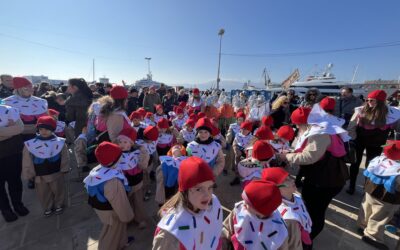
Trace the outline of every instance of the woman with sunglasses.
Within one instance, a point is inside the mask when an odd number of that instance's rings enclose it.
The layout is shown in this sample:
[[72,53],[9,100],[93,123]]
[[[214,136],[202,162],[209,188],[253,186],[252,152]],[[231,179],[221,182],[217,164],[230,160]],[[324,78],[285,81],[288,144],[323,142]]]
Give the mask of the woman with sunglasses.
[[193,156],[182,161],[179,169],[178,180],[179,191],[161,207],[160,212],[161,219],[157,226],[153,243],[153,250],[174,250],[209,249],[221,249],[221,239],[223,217],[221,204],[218,199],[213,193],[215,182],[215,178],[211,169],[203,159]]
[[318,98],[320,95],[320,91],[316,88],[310,88],[306,93],[304,97],[304,99],[300,106],[305,107],[312,108],[314,104],[318,102]]
[[386,99],[387,95],[385,91],[381,90],[376,90],[369,93],[366,101],[364,105],[355,109],[355,111],[349,123],[348,130],[352,140],[355,140],[356,146],[356,152],[357,162],[351,165],[350,170],[350,184],[347,193],[352,195],[355,191],[355,187],[360,164],[362,160],[364,150],[366,150],[366,166],[368,166],[370,160],[382,153],[382,147],[386,142],[390,130],[394,128],[396,123],[400,118],[400,110],[389,106],[386,103]]

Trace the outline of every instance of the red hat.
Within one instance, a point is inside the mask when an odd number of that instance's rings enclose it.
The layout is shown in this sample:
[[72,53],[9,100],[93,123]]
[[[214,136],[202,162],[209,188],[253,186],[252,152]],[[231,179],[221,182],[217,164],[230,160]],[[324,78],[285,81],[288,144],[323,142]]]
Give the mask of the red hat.
[[193,128],[194,128],[194,127],[196,123],[196,121],[192,119],[188,119],[185,123],[187,125]]
[[198,119],[197,114],[193,113],[189,115],[189,119],[197,120]]
[[258,128],[255,134],[256,137],[260,140],[273,140],[274,138],[274,136],[270,128],[266,126],[260,126],[262,127]]
[[187,103],[183,101],[179,102],[178,106],[179,104],[179,108],[180,107],[183,109],[186,107]]
[[238,112],[236,115],[236,119],[241,118],[243,118],[244,121],[246,119],[246,115],[242,112]]
[[136,130],[131,127],[128,127],[124,129],[119,133],[119,136],[123,136],[128,138],[129,139],[133,142],[135,142],[137,138],[137,134]]
[[395,141],[393,140],[389,140],[387,144],[383,149],[383,151],[387,158],[397,161],[400,160],[400,142],[399,140]]
[[139,113],[143,119],[144,116],[145,118],[146,112],[146,110],[142,107],[136,110],[136,112],[140,112]]
[[244,130],[252,131],[253,125],[254,124],[250,121],[244,121],[240,126],[241,129],[246,129]]
[[385,101],[387,96],[386,92],[383,90],[375,90],[373,91],[368,94],[368,98],[375,99],[379,101]]
[[183,108],[182,108],[178,106],[175,111],[175,112],[177,115],[182,114],[184,114]]
[[126,99],[128,96],[128,91],[122,86],[114,86],[110,91],[110,95],[113,99],[117,100],[122,99]]
[[262,180],[254,180],[249,183],[244,189],[242,194],[242,198],[254,209],[261,214],[265,216],[270,216],[279,206],[282,202],[282,197],[279,189],[275,183],[270,182]]
[[209,120],[213,123],[211,124],[218,124],[218,119],[214,117]]
[[196,125],[195,126],[197,131],[203,130],[207,130],[211,135],[212,131],[212,128],[213,126],[211,122],[208,118],[200,118],[196,123]]
[[157,123],[157,126],[161,129],[167,129],[169,127],[169,123],[167,119],[165,118],[160,119]]
[[309,115],[311,111],[311,109],[310,108],[300,107],[293,111],[291,118],[292,123],[298,125],[303,124],[307,124],[307,120]]
[[95,151],[95,155],[98,161],[101,165],[106,167],[109,166],[113,165],[119,159],[122,154],[122,152],[119,146],[115,144],[110,142],[105,141],[101,143],[100,143],[96,149]]
[[13,88],[15,89],[19,89],[24,87],[31,86],[32,84],[29,80],[23,77],[14,77],[13,80]]
[[274,155],[274,151],[270,144],[267,141],[263,140],[259,140],[254,143],[252,151],[252,158],[253,158],[259,161],[266,161],[268,160]]
[[61,113],[57,111],[58,110],[52,109],[48,109],[48,114],[51,116],[57,116]]
[[282,184],[289,175],[289,174],[287,171],[280,167],[272,167],[268,168],[264,168],[262,172],[262,180],[269,181],[274,183],[277,185]]
[[194,88],[192,92],[193,94],[198,95],[200,92],[198,88]]
[[153,114],[152,112],[151,112],[146,112],[145,118],[149,118],[154,115]]
[[136,119],[140,119],[141,117],[141,116],[140,112],[136,111],[134,111],[130,114],[129,119],[131,120]]
[[149,126],[145,128],[143,134],[146,140],[147,139],[151,141],[157,141],[157,140],[159,136],[159,132],[157,128],[158,127],[153,126]]
[[220,129],[218,127],[214,126],[213,125],[211,134],[212,136],[216,136],[220,133]]
[[215,180],[214,175],[212,171],[210,166],[201,158],[193,156],[182,161],[179,169],[178,178],[179,191],[182,192],[187,190],[199,184],[209,180],[213,181]]
[[326,111],[333,111],[335,107],[336,102],[334,98],[328,97],[326,97],[322,99],[319,104],[322,109]]
[[262,119],[262,123],[264,126],[268,126],[269,127],[273,126],[274,121],[272,117],[273,116],[263,116]]
[[294,132],[293,128],[289,125],[283,125],[285,126],[281,126],[276,133],[277,136],[286,140],[289,141],[293,140],[295,132]]
[[56,120],[51,116],[47,115],[46,115],[38,118],[36,125],[37,128],[44,128],[49,130],[54,131],[56,130],[57,124]]
[[161,110],[163,110],[163,106],[160,104],[159,104],[155,106],[156,111]]
[[198,119],[206,117],[206,114],[203,112],[199,112],[197,115],[197,117]]

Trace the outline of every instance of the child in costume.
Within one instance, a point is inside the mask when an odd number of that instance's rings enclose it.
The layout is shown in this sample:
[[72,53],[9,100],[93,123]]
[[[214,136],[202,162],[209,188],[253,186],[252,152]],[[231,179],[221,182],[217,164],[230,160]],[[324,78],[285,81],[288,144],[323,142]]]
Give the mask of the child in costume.
[[307,249],[311,249],[312,243],[310,236],[312,222],[309,214],[300,195],[295,191],[297,191],[294,179],[289,174],[287,171],[280,167],[271,167],[263,170],[261,179],[275,183],[278,186],[282,196],[282,202],[278,209],[286,224],[289,233],[286,241],[285,241],[283,249],[298,250]]
[[156,126],[155,117],[154,119],[154,114],[151,112],[147,112],[144,119],[143,124],[144,122],[145,126]]
[[178,177],[179,192],[177,193],[161,207],[160,211],[161,219],[157,226],[153,242],[153,250],[168,250],[217,249],[221,249],[221,243],[220,239],[222,228],[223,213],[221,205],[217,197],[213,193],[213,188],[215,184],[215,177],[210,167],[203,159],[194,156],[183,160],[180,166]]
[[69,171],[69,156],[67,147],[65,143],[65,139],[53,135],[56,128],[56,121],[50,116],[42,116],[37,121],[37,126],[39,133],[36,137],[25,142],[25,146],[23,150],[23,155],[22,168],[23,166],[22,176],[26,179],[30,179],[34,178],[37,194],[44,210],[44,215],[49,216],[54,213],[59,214],[63,213],[65,190],[64,179],[63,175]]
[[131,221],[134,216],[127,194],[131,190],[125,177],[121,169],[117,168],[117,163],[121,156],[122,152],[118,145],[108,142],[103,142],[95,149],[95,154],[100,164],[92,170],[84,180],[85,186],[89,196],[88,202],[94,209],[103,225],[99,238],[98,249],[103,250],[115,250],[124,248],[129,242],[127,231],[127,223]]
[[241,124],[245,121],[246,117],[246,115],[242,112],[238,112],[236,115],[236,123],[233,123],[229,125],[228,131],[226,136],[227,142],[228,144],[232,144],[236,134],[240,132],[240,128]]
[[186,153],[185,147],[181,145],[174,145],[170,150],[166,156],[161,156],[159,157],[161,164],[157,169],[156,172],[157,185],[155,199],[156,202],[161,205],[167,200],[171,198],[177,191],[178,184],[177,179],[180,166],[182,161],[187,158]]
[[164,115],[164,110],[162,105],[161,104],[157,104],[155,108],[156,108],[156,113],[154,115],[154,119],[155,123],[157,123],[163,118],[168,119],[167,115],[165,113]]
[[218,126],[218,119],[212,117],[211,122],[213,126],[212,132],[212,136],[214,139],[216,141],[221,145],[223,150],[224,154],[226,154],[226,149],[227,145],[225,137],[222,135],[220,130]]
[[157,122],[157,126],[159,130],[159,137],[157,141],[157,151],[159,156],[162,156],[167,154],[167,153],[170,149],[176,142],[176,137],[174,136],[174,132],[175,132],[173,128],[170,128],[168,120],[166,118],[162,118]]
[[233,210],[224,221],[223,232],[223,249],[231,249],[240,250],[244,249],[251,250],[273,250],[280,249],[288,236],[286,225],[277,209],[283,200],[278,187],[274,183],[261,180],[254,180],[246,186],[242,194],[242,201],[236,203]]
[[134,220],[139,224],[139,228],[146,228],[146,215],[144,206],[143,201],[143,170],[147,169],[149,160],[149,155],[144,147],[140,146],[135,143],[137,135],[135,129],[131,128],[127,128],[122,130],[117,138],[117,143],[122,150],[122,154],[120,159],[117,164],[117,168],[121,169],[126,178],[131,189],[128,195],[129,200],[133,209],[135,216]]
[[56,110],[52,109],[48,109],[48,112],[49,116],[53,117],[57,122],[57,126],[55,132],[54,132],[56,136],[65,138],[65,133],[66,123],[63,121],[59,121],[58,118],[60,113]]
[[[274,138],[270,142],[271,146],[274,148],[275,152],[279,154],[283,153],[287,153],[291,152],[290,142],[293,140],[295,133],[293,129],[290,125],[284,125],[279,128],[276,133]],[[285,161],[277,160],[274,166],[287,167],[288,164]]]
[[225,159],[223,154],[221,145],[213,139],[211,134],[212,132],[213,126],[208,118],[200,118],[196,124],[196,139],[188,144],[186,149],[188,156],[196,156],[204,159],[213,170],[215,176],[217,176],[222,172],[225,163]]
[[383,149],[383,153],[379,156],[371,160],[367,168],[364,172],[364,176],[366,177],[365,188],[364,186],[366,192],[360,208],[357,222],[360,228],[363,229],[363,235],[362,240],[380,249],[389,249],[384,243],[384,234],[385,226],[392,218],[394,214],[400,207],[400,141],[388,141],[387,145]]
[[194,129],[196,122],[196,120],[192,119],[188,119],[185,123],[177,138],[177,142],[182,145],[186,147],[188,143],[189,143],[195,140],[196,136],[196,130]]
[[145,124],[141,122],[141,116],[140,112],[136,111],[134,111],[130,114],[129,118],[132,122],[132,127],[136,130],[137,134],[137,138],[142,140],[143,138],[143,133],[146,126]]
[[175,110],[175,112],[177,116],[176,118],[172,120],[172,124],[179,132],[182,129],[187,119],[184,114],[184,110],[180,107],[178,106]]

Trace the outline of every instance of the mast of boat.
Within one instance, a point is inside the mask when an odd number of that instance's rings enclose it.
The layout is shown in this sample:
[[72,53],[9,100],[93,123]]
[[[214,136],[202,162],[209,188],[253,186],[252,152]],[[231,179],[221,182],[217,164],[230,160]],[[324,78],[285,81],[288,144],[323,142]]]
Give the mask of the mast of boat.
[[354,81],[358,71],[359,64],[358,63],[353,73],[353,77],[352,78],[351,83],[352,85]]
[[267,70],[266,66],[263,71],[262,75],[264,78],[264,83],[267,89],[271,88],[270,87],[271,80],[267,71]]

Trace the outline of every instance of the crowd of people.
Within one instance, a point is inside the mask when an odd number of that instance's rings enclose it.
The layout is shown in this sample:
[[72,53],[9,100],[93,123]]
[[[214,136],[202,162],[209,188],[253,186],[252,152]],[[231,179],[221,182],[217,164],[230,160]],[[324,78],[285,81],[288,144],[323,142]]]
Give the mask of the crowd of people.
[[[121,249],[132,242],[133,238],[127,233],[127,224],[134,222],[138,228],[146,228],[148,215],[144,202],[156,202],[159,206],[160,220],[155,231],[152,249],[312,249],[314,240],[324,228],[326,211],[333,198],[348,184],[347,195],[356,193],[356,182],[364,151],[366,152],[364,197],[359,211],[357,223],[363,241],[380,249],[388,249],[384,241],[384,228],[400,226],[391,220],[400,207],[400,141],[396,138],[400,117],[400,108],[388,105],[386,91],[376,90],[369,93],[365,101],[352,95],[352,89],[344,87],[339,98],[324,96],[316,89],[310,89],[301,100],[293,90],[284,91],[270,100],[261,95],[247,96],[243,93],[231,96],[220,90],[201,91],[197,89],[176,91],[163,85],[139,89],[122,85],[87,84],[84,79],[74,78],[58,88],[42,82],[37,88],[26,78],[0,75],[0,99],[0,208],[5,221],[10,223],[30,213],[22,200],[22,178],[36,191],[45,217],[63,213],[65,192],[64,174],[71,170],[68,149],[73,149],[79,171],[87,175],[83,180],[88,196],[88,204],[92,206],[103,225],[99,238],[99,249]],[[214,192],[220,175],[232,175],[231,185],[241,185],[243,191],[240,198],[224,219],[223,207]],[[151,183],[156,183],[156,193],[152,194]]]

